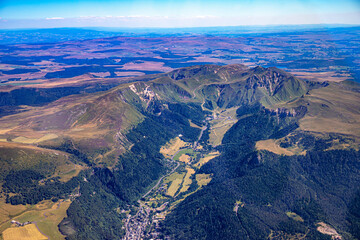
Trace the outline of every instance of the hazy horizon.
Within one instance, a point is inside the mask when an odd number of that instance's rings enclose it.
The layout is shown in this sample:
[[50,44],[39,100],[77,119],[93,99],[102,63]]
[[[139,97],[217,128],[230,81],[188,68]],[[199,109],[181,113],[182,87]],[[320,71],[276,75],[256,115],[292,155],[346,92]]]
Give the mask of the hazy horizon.
[[273,1],[259,0],[254,1],[244,0],[239,1],[229,0],[218,1],[212,0],[206,1],[202,0],[192,1],[183,0],[177,1],[160,0],[146,1],[139,0],[123,1],[107,0],[103,1],[97,0],[86,1],[82,0],[65,0],[60,2],[53,0],[21,0],[17,1],[3,0],[0,4],[0,29],[27,28],[87,27],[149,28],[176,28],[199,27],[244,26],[271,25],[333,24],[360,24],[360,3],[356,0],[348,0],[340,1],[332,0],[328,1],[322,0],[303,0],[291,1],[277,0]]

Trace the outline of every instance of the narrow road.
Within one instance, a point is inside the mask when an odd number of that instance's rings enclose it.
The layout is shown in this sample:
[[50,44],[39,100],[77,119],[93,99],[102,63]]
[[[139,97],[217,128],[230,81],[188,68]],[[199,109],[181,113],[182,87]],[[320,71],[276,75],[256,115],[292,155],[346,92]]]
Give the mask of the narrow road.
[[194,149],[196,149],[197,145],[201,138],[203,134],[203,132],[207,129],[207,125],[206,125],[202,127],[200,134],[197,141],[194,142],[193,150]]
[[[167,174],[161,177],[158,181],[155,186],[150,189],[147,193],[142,196],[142,198],[146,197],[151,191],[157,187],[158,187],[158,186],[162,180],[164,178],[170,175],[179,167],[180,163],[178,162],[177,161],[177,166],[174,168]],[[177,154],[180,150],[179,150],[172,156],[171,161],[175,161],[173,159]]]
[[50,240],[50,237],[43,233],[39,228],[37,224],[37,222],[33,222],[33,223],[36,227],[39,232],[46,237],[47,237],[48,240]]

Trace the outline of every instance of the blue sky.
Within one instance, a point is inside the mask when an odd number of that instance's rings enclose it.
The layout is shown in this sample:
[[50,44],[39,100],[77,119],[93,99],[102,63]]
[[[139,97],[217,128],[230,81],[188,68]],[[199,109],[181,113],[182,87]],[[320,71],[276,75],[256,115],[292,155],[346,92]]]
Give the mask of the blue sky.
[[76,26],[98,26],[121,27],[178,27],[256,25],[279,24],[308,24],[331,23],[360,24],[360,0],[251,0],[134,0],[130,1],[120,0],[36,0],[0,0],[0,28],[21,27],[27,27],[32,24],[39,27]]

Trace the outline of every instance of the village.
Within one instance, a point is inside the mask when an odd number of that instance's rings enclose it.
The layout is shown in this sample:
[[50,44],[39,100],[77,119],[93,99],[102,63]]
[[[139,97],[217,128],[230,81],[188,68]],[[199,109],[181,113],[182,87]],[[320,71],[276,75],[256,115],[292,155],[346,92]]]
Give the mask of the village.
[[[205,163],[219,155],[219,152],[206,150],[200,143],[203,133],[208,129],[208,124],[206,121],[203,127],[197,127],[201,130],[198,139],[192,143],[186,142],[182,140],[182,134],[179,134],[176,138],[171,140],[167,145],[162,147],[160,151],[164,156],[166,161],[168,161],[168,165],[172,167],[165,176],[161,177],[155,185],[137,202],[139,206],[131,206],[137,208],[136,215],[131,215],[129,211],[121,210],[122,213],[127,213],[127,217],[124,223],[126,232],[123,240],[158,239],[161,235],[160,228],[161,222],[171,210],[188,196],[200,189],[202,186],[206,185],[211,181],[211,177],[206,174],[195,174],[196,170],[200,168]],[[207,121],[213,120],[213,117],[208,117]],[[190,189],[190,185],[197,186]]]

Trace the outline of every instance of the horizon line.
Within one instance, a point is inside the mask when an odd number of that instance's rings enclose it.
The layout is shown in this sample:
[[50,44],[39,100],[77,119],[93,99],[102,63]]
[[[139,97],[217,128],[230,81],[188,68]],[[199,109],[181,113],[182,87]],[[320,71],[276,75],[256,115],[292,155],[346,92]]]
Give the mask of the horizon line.
[[[60,27],[28,27],[2,28],[0,25],[0,30],[27,30],[50,29],[89,29],[93,30],[100,29],[125,29],[123,30],[132,29],[144,30],[159,29],[163,30],[168,29],[193,29],[216,28],[235,28],[244,27],[253,28],[260,27],[258,28],[275,27],[297,27],[295,26],[304,27],[327,27],[325,26],[332,27],[355,27],[359,26],[360,28],[360,23],[305,23],[301,24],[297,23],[291,24],[257,24],[251,25],[253,24],[233,25],[220,25],[198,26],[188,26],[180,27],[176,26],[172,27],[166,27],[156,26],[150,27],[132,26],[134,27],[128,26],[117,27],[111,26],[82,26],[66,27],[68,26]],[[0,20],[4,20],[1,17]]]

